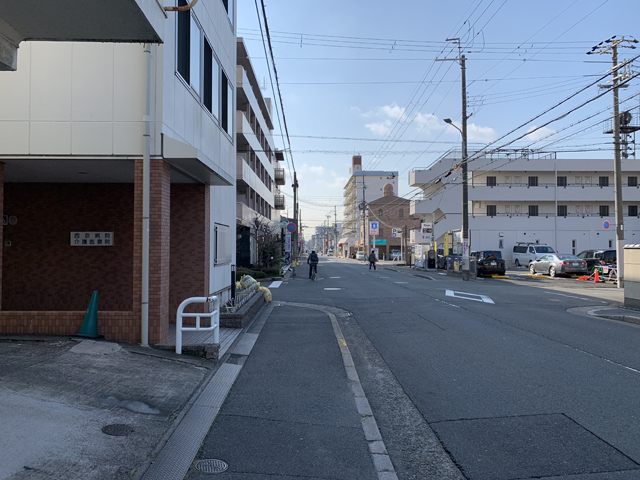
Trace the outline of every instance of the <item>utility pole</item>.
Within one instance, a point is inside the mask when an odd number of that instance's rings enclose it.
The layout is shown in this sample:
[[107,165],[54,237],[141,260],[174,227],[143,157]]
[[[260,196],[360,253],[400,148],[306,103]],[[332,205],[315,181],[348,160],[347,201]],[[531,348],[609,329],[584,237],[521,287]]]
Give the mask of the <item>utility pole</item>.
[[461,132],[462,138],[461,167],[462,165],[462,281],[470,281],[469,264],[469,252],[468,191],[467,140],[467,104],[466,81],[466,56],[461,54],[461,45],[460,38],[449,38],[445,40],[448,41],[458,42],[459,58],[453,59],[436,59],[436,61],[459,61],[461,68],[462,98],[462,129],[457,128],[450,119],[443,120]]
[[624,229],[623,210],[621,153],[620,132],[619,92],[619,80],[628,78],[627,74],[621,69],[630,63],[626,62],[622,64],[618,64],[618,46],[635,49],[634,43],[639,43],[636,39],[623,37],[618,38],[615,36],[594,47],[586,54],[603,54],[611,52],[613,66],[611,70],[612,74],[613,94],[613,127],[612,131],[614,138],[614,184],[615,206],[616,240],[617,288],[624,288]]
[[296,228],[292,236],[292,258],[295,262],[297,260],[298,252],[298,233],[299,229],[298,214],[298,204],[297,197],[298,189],[297,172],[294,171],[294,182],[292,186],[294,195],[294,223]]

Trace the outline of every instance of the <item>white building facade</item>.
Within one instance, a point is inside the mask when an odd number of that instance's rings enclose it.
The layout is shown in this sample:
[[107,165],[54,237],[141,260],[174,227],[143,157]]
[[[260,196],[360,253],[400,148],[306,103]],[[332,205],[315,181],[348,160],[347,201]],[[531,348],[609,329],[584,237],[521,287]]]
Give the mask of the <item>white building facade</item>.
[[398,171],[362,171],[362,156],[353,156],[350,171],[351,176],[344,187],[344,209],[343,213],[344,217],[343,223],[342,236],[338,242],[343,255],[348,256],[364,246],[365,241],[364,224],[363,220],[366,216],[366,202],[380,198],[384,195],[384,185],[392,184],[394,191],[398,191]]
[[[513,246],[520,241],[550,245],[560,252],[574,254],[587,249],[616,249],[614,194],[613,159],[559,159],[554,153],[535,157],[512,151],[495,153],[472,160],[468,165],[469,225],[471,250],[501,250],[504,258],[511,261]],[[450,152],[428,168],[412,170],[408,183],[423,190],[422,199],[411,202],[411,214],[419,215],[424,222],[432,222],[436,241],[439,247],[443,245],[445,232],[462,229],[462,203],[461,170],[454,169],[461,161],[460,152]],[[640,189],[637,184],[640,173],[640,160],[626,159],[622,163],[625,243],[640,243]]]
[[[100,293],[99,323],[102,334],[113,340],[140,342],[142,219],[142,160],[145,154],[145,123],[150,122],[150,214],[149,343],[166,343],[177,305],[187,297],[216,294],[223,302],[230,298],[232,265],[235,257],[235,175],[236,21],[233,0],[214,0],[182,12],[164,12],[157,26],[163,45],[93,43],[23,42],[18,50],[17,71],[0,75],[0,156],[5,213],[23,221],[4,230],[5,245],[20,246],[3,252],[3,283],[0,331],[22,332],[22,325],[29,325],[30,333],[76,333],[93,290]],[[73,248],[73,233],[110,235],[114,243],[90,249]],[[25,318],[24,311],[34,312],[33,318]],[[176,6],[187,6],[185,0],[178,0]],[[151,101],[147,115],[147,93]]]
[[271,100],[263,96],[244,42],[242,38],[237,38],[237,70],[236,74],[237,102],[236,121],[237,125],[236,186],[236,217],[238,241],[237,246],[237,266],[248,267],[256,263],[256,223],[266,225],[276,220],[278,230],[280,218],[279,211],[285,209],[284,195],[280,192],[279,187],[285,184],[285,171],[283,167],[278,166],[278,158],[274,142],[272,135],[273,125]]

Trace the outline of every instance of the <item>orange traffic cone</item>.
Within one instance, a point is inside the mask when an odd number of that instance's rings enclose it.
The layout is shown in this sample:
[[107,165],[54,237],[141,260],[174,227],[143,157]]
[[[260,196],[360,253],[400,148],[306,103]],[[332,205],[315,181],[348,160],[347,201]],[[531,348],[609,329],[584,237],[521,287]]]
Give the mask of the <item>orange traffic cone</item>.
[[597,268],[595,269],[594,282],[595,283],[599,283],[600,281],[599,276],[599,272]]

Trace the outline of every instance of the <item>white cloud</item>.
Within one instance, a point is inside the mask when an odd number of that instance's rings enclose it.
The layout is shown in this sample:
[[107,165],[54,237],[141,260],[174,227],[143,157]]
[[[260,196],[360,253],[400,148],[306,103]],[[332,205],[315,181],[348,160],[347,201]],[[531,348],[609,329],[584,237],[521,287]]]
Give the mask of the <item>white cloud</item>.
[[333,183],[327,184],[327,187],[332,188],[343,188],[346,184],[348,179],[345,177],[336,177]]
[[[451,134],[459,135],[459,132],[454,132],[455,129],[442,121],[435,115],[430,113],[417,113],[411,120],[407,115],[406,109],[397,105],[396,102],[392,104],[376,108],[377,109],[364,113],[360,113],[361,117],[365,118],[378,119],[378,121],[365,124],[365,127],[375,135],[380,136],[386,136],[392,131],[397,122],[403,123],[412,122],[416,132],[426,136],[449,129]],[[473,123],[467,125],[468,140],[485,143],[493,141],[498,138],[498,134],[493,128],[480,126]],[[459,122],[454,124],[460,128]]]
[[374,134],[380,136],[384,136],[389,134],[394,125],[398,120],[402,121],[406,121],[405,109],[394,103],[393,104],[379,107],[372,111],[359,114],[363,118],[381,119],[379,121],[366,124],[364,126]]
[[418,113],[415,117],[414,121],[416,128],[417,132],[425,132],[428,134],[435,130],[438,131],[443,128],[444,124],[439,121],[438,117],[432,114],[426,114]]
[[493,128],[489,127],[483,127],[472,123],[467,125],[467,131],[468,139],[472,141],[476,141],[486,143],[493,141],[497,139],[499,135]]
[[546,127],[543,127],[535,131],[534,130],[539,127],[533,126],[528,131],[527,138],[532,141],[538,141],[543,139],[556,133],[558,133],[554,130]]
[[380,136],[384,136],[389,134],[391,130],[392,126],[392,122],[389,120],[384,120],[386,121],[376,123],[366,124],[364,126],[374,134]]

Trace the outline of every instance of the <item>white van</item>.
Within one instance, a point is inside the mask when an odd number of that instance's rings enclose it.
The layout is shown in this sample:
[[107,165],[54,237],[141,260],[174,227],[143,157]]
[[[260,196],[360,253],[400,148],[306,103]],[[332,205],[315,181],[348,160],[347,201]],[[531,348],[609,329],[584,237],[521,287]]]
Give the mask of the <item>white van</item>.
[[551,247],[546,245],[527,243],[519,243],[513,247],[513,260],[516,267],[523,266],[529,266],[530,262],[543,255],[557,252]]

